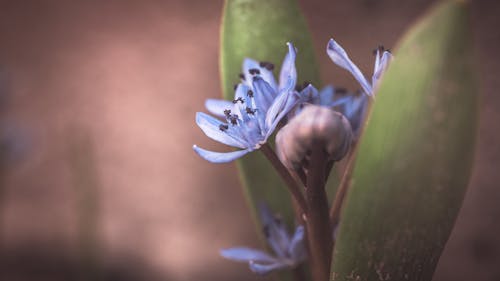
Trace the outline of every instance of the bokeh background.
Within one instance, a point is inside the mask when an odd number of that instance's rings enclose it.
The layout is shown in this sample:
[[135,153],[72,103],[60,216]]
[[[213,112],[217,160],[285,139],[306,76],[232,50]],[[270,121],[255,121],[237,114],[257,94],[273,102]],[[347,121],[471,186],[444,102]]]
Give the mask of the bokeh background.
[[[194,123],[194,112],[203,110],[204,98],[220,96],[218,67],[219,25],[223,1],[144,0],[74,1],[13,1],[0,0],[0,280],[263,280],[251,274],[245,265],[230,262],[218,257],[218,248],[244,244],[259,247],[249,213],[245,208],[234,164],[212,165],[197,157],[190,148],[193,142],[208,148],[224,148],[207,139]],[[497,1],[473,0],[471,4],[475,53],[481,100],[479,133],[475,169],[463,207],[434,279],[438,281],[457,280],[500,281],[500,128],[499,61],[500,37],[499,24],[500,6]],[[340,1],[300,1],[312,31],[324,81],[352,88],[357,87],[352,78],[329,61],[324,51],[327,40],[333,36],[349,51],[351,56],[366,73],[370,73],[373,60],[370,50],[381,43],[390,48],[409,25],[430,6],[433,1],[364,0]]]

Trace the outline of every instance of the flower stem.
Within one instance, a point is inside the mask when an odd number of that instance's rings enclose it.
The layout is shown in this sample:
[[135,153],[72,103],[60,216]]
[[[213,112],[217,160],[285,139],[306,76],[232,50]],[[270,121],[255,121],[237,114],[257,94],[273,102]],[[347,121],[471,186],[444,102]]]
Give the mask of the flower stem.
[[273,150],[267,143],[261,146],[260,150],[266,157],[277,171],[286,184],[287,184],[288,188],[296,202],[302,214],[306,214],[307,208],[306,202],[302,193],[299,186],[287,169],[281,162]]
[[320,143],[313,145],[307,176],[307,182],[305,195],[307,204],[309,208],[306,217],[306,225],[311,265],[313,280],[318,281],[322,281],[329,280],[330,268],[330,264],[333,246],[332,231],[329,220],[328,205],[327,197],[325,189],[326,178],[327,154],[324,150],[324,146]]

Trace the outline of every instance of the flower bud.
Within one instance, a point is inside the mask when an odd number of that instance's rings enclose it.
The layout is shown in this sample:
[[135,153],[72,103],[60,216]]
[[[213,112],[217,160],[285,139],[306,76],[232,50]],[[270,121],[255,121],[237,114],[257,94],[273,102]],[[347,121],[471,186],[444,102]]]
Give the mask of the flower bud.
[[313,105],[308,105],[296,116],[290,120],[288,124],[279,131],[276,137],[277,154],[281,161],[288,169],[297,170],[303,168],[307,169],[309,159],[313,145],[324,145],[324,151],[328,154],[327,158],[328,162],[341,160],[347,153],[353,138],[352,130],[349,121],[340,113],[325,107]]

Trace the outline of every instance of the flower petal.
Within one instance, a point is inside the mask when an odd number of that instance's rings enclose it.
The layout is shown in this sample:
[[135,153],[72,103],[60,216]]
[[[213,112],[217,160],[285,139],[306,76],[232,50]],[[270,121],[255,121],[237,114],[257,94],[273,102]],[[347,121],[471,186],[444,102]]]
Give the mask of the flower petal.
[[253,262],[250,262],[249,265],[250,269],[255,273],[261,275],[265,275],[273,271],[289,268],[293,267],[293,265],[285,261],[279,261],[274,263],[268,264],[261,264]]
[[225,258],[235,261],[248,262],[253,261],[269,263],[273,263],[276,262],[276,259],[268,254],[262,251],[250,248],[244,247],[237,247],[233,248],[225,249],[220,250],[220,255]]
[[291,94],[289,94],[285,104],[279,113],[274,119],[271,124],[267,127],[267,130],[265,138],[266,139],[272,134],[276,127],[283,118],[287,114],[299,103],[300,99],[301,98],[297,95],[299,94],[295,92]]
[[289,50],[284,60],[280,71],[279,84],[279,90],[281,91],[286,90],[284,91],[289,91],[294,89],[296,84],[297,78],[297,73],[295,65],[296,54],[296,50],[292,43],[288,42],[287,44]]
[[367,95],[372,95],[372,88],[371,86],[357,66],[352,62],[343,48],[336,42],[331,38],[327,46],[327,53],[333,62],[339,66],[349,71],[360,84],[363,89]]
[[260,110],[267,112],[267,111],[273,102],[277,95],[277,93],[273,90],[271,86],[260,77],[254,77],[253,79],[254,97],[256,103],[256,107]]
[[258,69],[260,74],[256,74],[262,77],[273,89],[276,93],[278,91],[278,87],[276,81],[272,72],[264,67],[261,67],[259,62],[249,58],[245,58],[243,64],[243,74],[244,74],[247,85],[251,86],[252,82],[253,75],[250,73],[250,69]]
[[351,101],[345,104],[344,109],[342,113],[346,116],[350,123],[354,134],[357,136],[360,130],[362,123],[365,118],[366,111],[368,104],[369,100],[367,96],[363,95],[360,95],[356,97],[352,97]]
[[252,107],[253,103],[250,98],[248,98],[247,94],[250,89],[247,85],[243,84],[238,84],[238,86],[235,93],[234,99],[235,103],[231,102],[232,113],[238,115],[238,117],[244,121],[246,120],[245,115],[246,117],[245,111],[241,109],[245,109],[247,106]]
[[392,58],[393,57],[391,53],[387,51],[385,51],[382,56],[378,65],[376,65],[373,76],[372,77],[372,84],[373,88],[377,88],[379,83],[382,76],[385,72]]
[[214,140],[222,143],[228,145],[240,148],[247,148],[248,145],[241,137],[229,130],[223,132],[220,128],[221,125],[226,125],[226,124],[215,118],[207,114],[200,112],[196,112],[196,123],[202,130],[206,135]]
[[296,228],[296,229],[293,237],[289,246],[288,251],[291,257],[298,263],[306,259],[307,253],[304,240],[305,236],[305,232],[304,227],[301,225]]
[[332,103],[335,94],[333,86],[329,85],[325,87],[319,92],[320,104],[320,105],[324,106],[328,106]]
[[205,102],[205,106],[208,111],[218,117],[224,117],[224,110],[233,108],[233,103],[230,101],[219,99],[207,99]]
[[290,242],[290,238],[288,233],[286,229],[286,226],[282,220],[272,214],[268,206],[262,203],[259,207],[260,214],[265,236],[269,244],[278,257],[283,258],[287,256],[288,246]]
[[376,51],[375,56],[375,60],[373,73],[376,73],[378,68],[379,68],[380,60],[380,48],[377,48]]
[[283,92],[278,95],[278,96],[273,102],[268,110],[266,114],[265,125],[266,129],[270,128],[275,119],[284,107],[286,103],[288,96],[288,92]]
[[353,99],[352,94],[349,94],[343,97],[340,97],[332,102],[331,102],[329,106],[333,107],[334,106],[343,106],[341,105],[348,106],[346,105],[353,101],[351,100]]
[[203,149],[195,145],[193,145],[193,150],[200,156],[206,160],[212,163],[227,163],[233,161],[238,158],[239,158],[251,151],[253,150],[251,149],[239,150],[238,151],[222,153],[218,152],[214,152]]
[[309,84],[301,91],[299,95],[301,99],[302,102],[306,102],[314,104],[320,104],[320,97],[317,89],[311,84]]

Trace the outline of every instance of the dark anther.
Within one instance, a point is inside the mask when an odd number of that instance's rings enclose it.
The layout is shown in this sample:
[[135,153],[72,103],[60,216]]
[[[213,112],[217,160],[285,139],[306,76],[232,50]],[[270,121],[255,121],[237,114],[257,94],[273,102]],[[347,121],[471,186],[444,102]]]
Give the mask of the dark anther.
[[251,68],[253,69],[249,69],[249,73],[252,75],[260,74],[260,70],[255,68]]
[[250,107],[246,107],[246,113],[250,115],[254,115],[257,110],[258,109],[251,109]]
[[235,89],[235,92],[238,86],[238,84],[235,84],[233,87],[234,91]]
[[261,62],[260,61],[259,66],[265,68],[270,71],[274,70],[274,64],[267,62]]
[[224,132],[224,131],[228,130],[229,126],[228,128],[228,125],[224,124],[220,124],[219,127],[220,130]]
[[338,87],[340,88],[335,88],[335,93],[341,94],[345,94],[347,93],[347,89],[342,87]]
[[389,53],[391,53],[391,50],[389,49],[384,50]]
[[244,74],[242,73],[240,73],[239,76],[240,79],[244,80],[245,78]]
[[263,227],[263,231],[265,238],[269,238],[270,236],[270,232],[269,227],[270,226],[266,225]]
[[383,45],[380,45],[372,51],[373,55],[376,55],[377,53],[377,51],[382,52],[385,50],[385,49]]
[[251,98],[255,95],[254,94],[252,90],[248,90],[247,92],[247,96]]
[[224,114],[228,119],[231,115],[231,110],[227,109],[224,110]]
[[302,85],[303,89],[305,88],[311,84],[309,81],[304,81]]
[[232,114],[229,118],[228,116],[230,122],[231,122],[232,125],[237,125],[238,121],[237,123],[238,119],[238,115],[233,114],[233,116]]
[[239,100],[239,102],[244,103],[244,99],[242,97],[238,97],[238,98],[233,100],[233,102],[232,100],[233,104],[236,104]]

